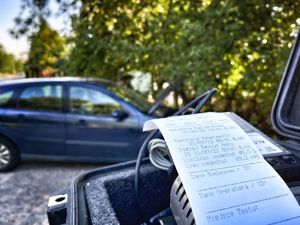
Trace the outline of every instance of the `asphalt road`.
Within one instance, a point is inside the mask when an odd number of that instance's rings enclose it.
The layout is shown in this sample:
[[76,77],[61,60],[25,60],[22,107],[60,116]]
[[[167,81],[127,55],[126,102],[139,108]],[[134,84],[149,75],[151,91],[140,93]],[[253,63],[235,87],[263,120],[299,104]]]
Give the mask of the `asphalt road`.
[[24,162],[17,169],[11,172],[4,173],[0,173],[0,225],[47,225],[48,223],[46,215],[46,209],[49,195],[52,193],[69,186],[71,181],[76,177],[85,171],[102,166],[100,165],[92,164],[64,163]]

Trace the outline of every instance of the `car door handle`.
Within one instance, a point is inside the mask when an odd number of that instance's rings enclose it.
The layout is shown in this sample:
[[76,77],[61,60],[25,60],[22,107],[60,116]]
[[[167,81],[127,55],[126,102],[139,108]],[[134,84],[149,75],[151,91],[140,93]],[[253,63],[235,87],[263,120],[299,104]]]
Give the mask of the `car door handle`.
[[25,115],[23,114],[18,114],[17,116],[18,120],[24,120],[25,119]]
[[79,119],[77,124],[80,126],[86,126],[87,122],[86,124],[86,120],[82,119]]

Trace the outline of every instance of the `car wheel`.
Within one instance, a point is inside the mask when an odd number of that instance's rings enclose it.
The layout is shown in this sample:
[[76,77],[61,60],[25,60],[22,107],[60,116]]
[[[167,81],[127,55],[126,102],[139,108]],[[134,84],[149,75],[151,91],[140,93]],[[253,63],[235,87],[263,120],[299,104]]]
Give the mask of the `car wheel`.
[[16,148],[11,142],[6,139],[2,138],[0,138],[0,172],[4,171],[8,171],[14,169],[17,165],[19,162],[19,154]]

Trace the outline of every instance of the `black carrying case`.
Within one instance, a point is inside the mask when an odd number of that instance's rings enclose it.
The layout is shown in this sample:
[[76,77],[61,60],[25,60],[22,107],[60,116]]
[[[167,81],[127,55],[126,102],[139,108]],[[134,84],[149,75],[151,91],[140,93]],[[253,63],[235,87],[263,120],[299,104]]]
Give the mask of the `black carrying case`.
[[[137,225],[142,223],[141,213],[136,204],[134,194],[134,175],[135,161],[97,169],[79,176],[72,184],[70,188],[54,194],[50,197],[52,202],[57,203],[48,206],[47,212],[50,225],[58,225],[62,224],[75,225],[111,225],[115,224],[130,225]],[[287,140],[280,142],[285,148],[295,155],[300,156],[300,73],[300,44],[298,35],[293,46],[273,107],[271,116],[274,129]],[[170,202],[170,197],[169,197],[171,186],[167,173],[159,170],[153,167],[147,159],[142,163],[141,174],[141,203],[145,216],[150,217],[168,207]],[[298,201],[300,203],[300,179],[288,184]],[[65,196],[67,196],[67,199],[62,200]]]
[[300,32],[299,32],[295,41],[290,55],[278,90],[273,106],[271,116],[273,126],[277,133],[284,137],[285,137],[289,140],[282,142],[287,148],[295,149],[296,150],[300,149],[300,87],[299,89],[300,81]]

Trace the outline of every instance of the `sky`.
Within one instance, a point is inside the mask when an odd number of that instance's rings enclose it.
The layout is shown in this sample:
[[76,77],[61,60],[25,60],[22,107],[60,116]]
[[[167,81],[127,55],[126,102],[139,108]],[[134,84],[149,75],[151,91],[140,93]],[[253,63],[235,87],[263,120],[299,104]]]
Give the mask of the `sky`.
[[[2,44],[7,52],[14,54],[17,58],[26,58],[26,53],[28,53],[29,47],[29,42],[27,41],[27,37],[23,37],[16,39],[9,34],[9,29],[14,28],[14,18],[17,17],[20,11],[21,0],[0,0],[0,44]],[[67,28],[66,22],[66,18],[58,17],[51,17],[48,21],[51,27],[61,33]],[[57,5],[55,0],[50,0],[50,9],[55,11],[57,9]]]

